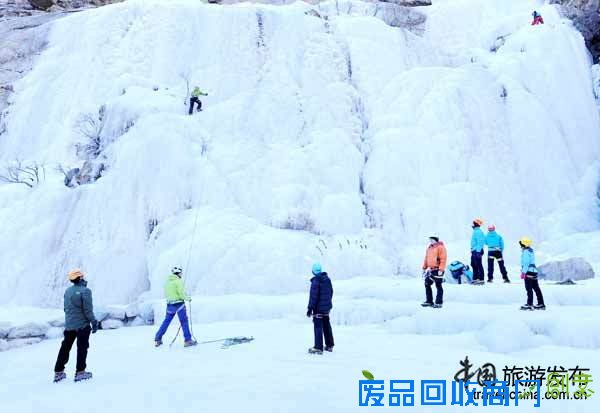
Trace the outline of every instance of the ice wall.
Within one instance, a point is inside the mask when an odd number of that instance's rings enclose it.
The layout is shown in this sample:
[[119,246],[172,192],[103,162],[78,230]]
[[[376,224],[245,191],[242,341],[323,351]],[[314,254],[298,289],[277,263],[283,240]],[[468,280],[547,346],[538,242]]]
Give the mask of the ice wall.
[[[541,8],[547,23],[544,27],[529,27],[529,14],[536,1],[438,1],[424,10],[428,15],[427,29],[422,38],[368,16],[369,5],[358,3],[338,15],[334,5],[322,4],[321,18],[306,13],[312,6],[302,3],[279,7],[254,5],[214,6],[192,1],[131,1],[67,17],[55,23],[47,47],[30,74],[17,84],[6,122],[8,131],[0,137],[0,164],[18,158],[47,164],[46,180],[33,189],[11,185],[0,186],[0,302],[54,305],[61,299],[65,271],[76,265],[86,269],[100,302],[128,302],[150,288],[150,295],[160,295],[163,278],[173,264],[186,267],[188,284],[195,292],[212,295],[240,292],[279,294],[304,290],[309,263],[319,259],[336,277],[412,275],[431,231],[449,241],[453,258],[464,258],[471,220],[476,215],[495,222],[510,241],[525,232],[541,239],[587,229],[594,225],[595,163],[599,154],[599,120],[593,97],[589,61],[582,37],[548,5]],[[96,161],[107,165],[103,177],[93,184],[67,189],[54,165],[79,166],[82,161],[73,147],[83,140],[77,123],[83,114],[96,114],[103,108],[102,148]],[[203,113],[187,116],[185,78],[209,92]]]

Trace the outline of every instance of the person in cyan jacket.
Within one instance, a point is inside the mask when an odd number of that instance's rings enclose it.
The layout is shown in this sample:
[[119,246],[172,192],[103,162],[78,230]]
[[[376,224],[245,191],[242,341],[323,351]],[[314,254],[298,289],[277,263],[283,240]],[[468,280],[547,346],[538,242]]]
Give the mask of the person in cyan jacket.
[[[532,240],[524,236],[519,242],[521,249],[521,277],[524,281],[527,294],[527,303],[521,307],[521,310],[546,310],[542,293],[539,285],[538,276],[538,270],[535,263],[535,255],[532,246]],[[534,291],[537,299],[537,305],[533,306],[533,297]]]
[[502,236],[496,232],[496,228],[493,224],[488,227],[488,232],[485,239],[485,243],[488,248],[488,281],[489,283],[493,282],[494,266],[494,262],[498,261],[499,268],[505,283],[510,283],[505,266],[503,255],[504,245],[504,241]]
[[64,335],[54,368],[55,375],[54,382],[58,382],[66,379],[65,366],[68,362],[71,349],[75,341],[77,341],[77,356],[76,371],[74,379],[76,382],[92,378],[92,373],[86,370],[86,362],[89,345],[90,333],[96,333],[98,329],[99,324],[94,315],[93,309],[92,294],[91,290],[87,287],[87,283],[84,279],[84,274],[80,269],[76,269],[69,272],[68,277],[72,284],[65,292],[64,297],[65,326]]
[[[312,275],[307,312],[307,317],[313,317],[314,331],[314,346],[307,351],[312,354],[322,354],[324,349],[329,352],[333,352],[334,341],[329,314],[332,308],[333,287],[331,281],[326,272],[323,272],[320,264],[316,263],[312,266]],[[323,348],[323,336],[325,340],[325,348]]]
[[482,260],[483,258],[485,242],[485,236],[481,228],[484,222],[480,219],[475,219],[472,224],[473,231],[471,241],[471,265],[473,272],[473,284],[483,284],[485,279]]

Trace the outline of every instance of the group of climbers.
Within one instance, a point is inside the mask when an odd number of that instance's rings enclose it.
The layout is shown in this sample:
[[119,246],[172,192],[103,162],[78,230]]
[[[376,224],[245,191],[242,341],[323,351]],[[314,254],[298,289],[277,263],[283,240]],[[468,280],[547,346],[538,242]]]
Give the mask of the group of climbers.
[[[463,275],[474,285],[483,285],[485,277],[482,259],[484,254],[485,247],[488,247],[488,283],[492,283],[495,264],[497,262],[502,276],[505,283],[510,283],[503,256],[504,242],[502,235],[498,234],[494,225],[488,226],[488,231],[485,235],[481,228],[484,223],[479,217],[472,222],[471,255],[471,268],[458,260],[451,263],[449,269],[453,277],[461,285]],[[441,308],[443,304],[443,285],[447,259],[447,249],[437,234],[429,237],[429,242],[422,267],[425,287],[426,299],[422,306],[426,307]],[[535,262],[535,255],[532,246],[532,241],[524,236],[519,242],[521,249],[521,277],[524,281],[527,294],[527,303],[521,307],[522,310],[545,309],[543,297],[538,280],[538,272]],[[433,299],[432,285],[435,285],[437,291],[435,301]],[[537,305],[533,306],[533,297],[534,291],[537,299]]]
[[485,278],[483,263],[484,250],[487,245],[488,251],[488,284],[493,282],[494,264],[497,260],[502,277],[505,283],[510,283],[505,266],[503,257],[504,243],[503,237],[497,233],[494,225],[488,226],[488,233],[484,234],[481,228],[484,222],[480,219],[475,219],[472,224],[473,233],[471,239],[471,265],[473,269],[473,284],[484,284]]
[[[69,359],[69,354],[75,341],[77,341],[77,355],[76,372],[74,378],[76,382],[92,378],[92,373],[85,370],[90,334],[97,332],[101,325],[96,319],[94,315],[91,290],[87,286],[84,273],[79,268],[68,273],[68,278],[73,285],[65,291],[64,298],[65,326],[64,335],[54,368],[54,382],[59,382],[66,379],[65,367]],[[309,349],[310,354],[322,354],[324,350],[332,353],[334,345],[333,334],[329,314],[332,308],[333,289],[331,280],[320,264],[316,263],[312,267],[312,274],[307,313],[307,317],[312,317],[314,326],[314,346]],[[173,267],[164,287],[164,292],[167,304],[165,318],[161,324],[154,338],[156,348],[163,344],[162,339],[175,315],[179,318],[184,340],[184,347],[194,346],[198,343],[193,336],[191,331],[185,304],[191,302],[191,297],[186,293],[184,283],[182,279],[183,271],[181,267]]]

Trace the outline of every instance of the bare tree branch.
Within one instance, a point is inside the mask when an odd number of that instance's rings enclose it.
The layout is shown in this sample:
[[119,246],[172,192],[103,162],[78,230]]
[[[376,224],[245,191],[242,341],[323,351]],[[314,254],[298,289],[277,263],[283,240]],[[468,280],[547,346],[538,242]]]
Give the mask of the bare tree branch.
[[45,169],[44,165],[39,164],[36,162],[30,165],[23,165],[21,160],[17,159],[13,164],[5,166],[3,173],[0,173],[0,181],[7,183],[22,184],[32,188],[45,179]]

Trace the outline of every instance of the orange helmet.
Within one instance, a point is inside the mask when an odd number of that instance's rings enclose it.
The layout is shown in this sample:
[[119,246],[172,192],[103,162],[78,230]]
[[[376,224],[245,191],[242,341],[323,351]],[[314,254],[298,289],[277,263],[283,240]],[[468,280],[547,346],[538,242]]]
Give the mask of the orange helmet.
[[68,273],[68,279],[71,281],[73,281],[80,277],[84,277],[84,273],[79,269],[74,269]]
[[477,217],[474,221],[473,219],[473,224],[480,227],[484,224],[484,221],[482,219],[478,218]]

